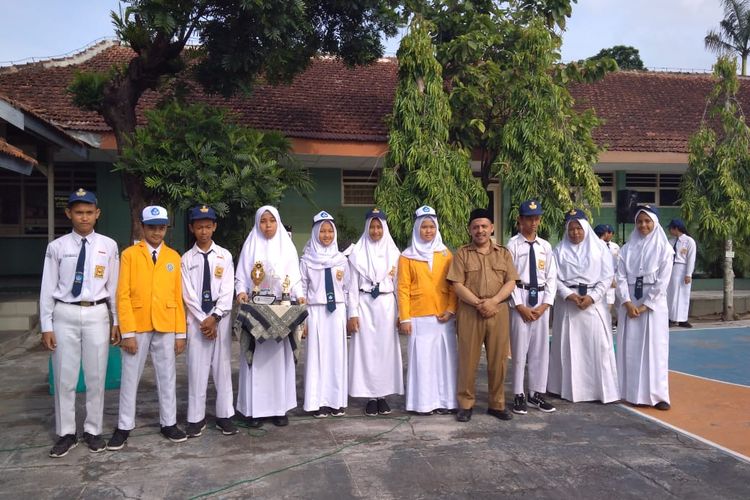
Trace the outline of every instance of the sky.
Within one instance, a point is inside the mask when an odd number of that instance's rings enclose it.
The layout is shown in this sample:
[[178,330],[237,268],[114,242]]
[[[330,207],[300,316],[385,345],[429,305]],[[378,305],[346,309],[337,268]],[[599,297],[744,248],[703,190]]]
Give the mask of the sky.
[[[579,0],[573,6],[573,14],[563,35],[562,58],[566,62],[592,56],[602,49],[616,45],[628,45],[637,48],[644,63],[648,68],[698,71],[709,70],[717,57],[704,49],[703,39],[709,29],[717,27],[723,15],[719,0]],[[47,58],[74,52],[101,38],[114,36],[109,11],[118,9],[119,2],[115,0],[0,0],[0,66],[12,62],[22,62],[31,58]],[[388,54],[394,55],[398,45],[397,40],[391,40],[387,45]]]

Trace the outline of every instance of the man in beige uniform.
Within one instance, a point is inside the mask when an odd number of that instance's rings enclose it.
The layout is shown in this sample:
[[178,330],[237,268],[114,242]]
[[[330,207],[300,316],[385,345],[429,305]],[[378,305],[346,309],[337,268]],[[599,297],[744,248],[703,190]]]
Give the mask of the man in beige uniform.
[[502,420],[510,420],[513,416],[505,407],[504,382],[509,349],[509,311],[506,301],[514,289],[518,277],[510,253],[503,247],[493,243],[490,237],[494,230],[491,213],[485,209],[476,209],[471,212],[468,228],[473,242],[457,250],[446,278],[452,283],[459,300],[457,316],[459,370],[457,395],[459,406],[457,421],[467,422],[471,419],[475,398],[475,379],[483,343],[487,354],[489,400],[487,413]]

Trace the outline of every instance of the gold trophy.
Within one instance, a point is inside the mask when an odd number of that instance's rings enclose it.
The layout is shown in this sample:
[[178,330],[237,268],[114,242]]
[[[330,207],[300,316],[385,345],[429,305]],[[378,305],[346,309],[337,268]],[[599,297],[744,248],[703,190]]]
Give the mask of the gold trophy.
[[251,278],[254,284],[252,292],[252,296],[258,295],[260,291],[260,285],[263,281],[265,277],[265,272],[262,263],[259,261],[257,261],[254,266],[253,270],[251,272]]
[[286,275],[282,283],[282,290],[281,305],[291,305],[290,290],[290,279],[288,275]]

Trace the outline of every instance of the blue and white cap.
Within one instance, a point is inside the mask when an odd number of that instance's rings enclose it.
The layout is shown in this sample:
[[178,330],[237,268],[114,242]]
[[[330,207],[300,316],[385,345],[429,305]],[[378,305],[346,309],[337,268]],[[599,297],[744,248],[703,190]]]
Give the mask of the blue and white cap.
[[436,212],[432,207],[425,205],[416,210],[415,215],[415,217],[428,216],[432,216],[437,217],[437,213]]
[[146,225],[168,225],[169,221],[168,214],[166,208],[159,206],[148,206],[143,209],[141,219],[142,223]]
[[327,212],[325,211],[320,211],[320,212],[316,214],[313,218],[313,224],[315,224],[322,221],[329,221],[334,222],[334,217]]
[[78,190],[70,194],[68,201],[68,207],[70,207],[75,203],[79,202],[92,204],[97,205],[97,199],[94,193],[90,191],[84,190],[83,188],[79,188]]

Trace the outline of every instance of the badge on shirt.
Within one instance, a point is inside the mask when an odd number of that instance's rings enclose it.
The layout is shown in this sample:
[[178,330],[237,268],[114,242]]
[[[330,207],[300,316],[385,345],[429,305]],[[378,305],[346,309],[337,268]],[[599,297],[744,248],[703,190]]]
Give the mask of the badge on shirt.
[[168,263],[166,267],[167,271],[171,272],[173,271],[175,267],[174,264],[170,263]]
[[96,265],[94,271],[94,277],[97,278],[104,278],[105,266],[101,265]]
[[222,267],[218,266],[215,268],[214,275],[215,277],[220,279],[221,277],[222,279],[224,268]]
[[540,270],[544,270],[545,268],[545,261],[543,260],[538,260],[537,263],[537,268]]
[[395,266],[392,266],[390,271],[389,273],[389,277],[393,278],[395,276],[396,268]]
[[338,281],[342,281],[344,276],[344,271],[341,269],[337,269],[336,272],[336,278]]
[[688,251],[688,249],[683,247],[680,251],[680,254],[684,256],[687,255]]

